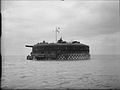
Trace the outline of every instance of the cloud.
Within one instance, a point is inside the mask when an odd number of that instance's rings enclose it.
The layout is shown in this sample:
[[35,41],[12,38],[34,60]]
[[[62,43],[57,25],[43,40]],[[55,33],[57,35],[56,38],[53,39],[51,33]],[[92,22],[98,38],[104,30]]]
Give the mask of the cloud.
[[76,13],[72,13],[76,15],[76,18],[75,16],[74,21],[69,22],[67,26],[70,26],[68,27],[67,28],[72,31],[72,36],[74,32],[74,35],[78,35],[79,33],[79,35],[84,37],[91,36],[89,37],[101,34],[104,34],[118,32],[119,30],[119,7],[118,2],[108,2],[102,1],[104,2],[94,2],[94,3],[89,2],[85,3],[88,5],[82,6],[82,12],[80,9],[76,10]]
[[[2,1],[2,32],[3,30],[2,37],[2,46],[4,50],[7,54],[11,53],[15,54],[16,53],[21,54],[25,53],[25,48],[23,48],[26,43],[30,44],[34,44],[43,40],[48,40],[46,41],[53,42],[54,40],[54,34],[53,29],[54,31],[56,26],[60,26],[62,28],[60,33],[58,37],[62,37],[66,40],[70,41],[71,40],[78,40],[82,41],[91,45],[93,52],[91,53],[96,53],[93,51],[95,51],[94,47],[98,47],[95,49],[99,49],[98,51],[100,54],[99,50],[102,50],[101,47],[103,47],[103,43],[107,43],[105,48],[103,50],[106,49],[114,50],[109,48],[114,48],[119,46],[115,46],[120,44],[120,42],[117,42],[119,38],[118,36],[120,35],[119,30],[119,2],[118,0],[114,1],[101,1],[103,0],[97,1],[92,0],[94,1],[89,0],[83,1],[79,1],[75,0],[77,1],[63,1],[65,2],[57,1]],[[117,49],[116,52],[120,52]],[[110,43],[110,42],[114,42],[115,43]],[[21,52],[17,51],[21,50]],[[108,53],[110,52],[105,52]]]

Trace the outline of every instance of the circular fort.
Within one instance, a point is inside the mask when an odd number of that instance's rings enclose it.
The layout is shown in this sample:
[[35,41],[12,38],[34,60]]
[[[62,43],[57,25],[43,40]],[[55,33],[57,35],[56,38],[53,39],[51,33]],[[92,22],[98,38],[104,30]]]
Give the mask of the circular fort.
[[56,42],[58,43],[48,43],[44,41],[40,43],[38,43],[32,46],[30,45],[26,45],[26,47],[31,47],[32,49],[32,53],[31,51],[30,55],[27,56],[27,60],[85,60],[90,59],[89,48],[89,46],[81,43],[77,41],[74,41],[70,43],[67,42],[62,40],[62,38],[61,38]]

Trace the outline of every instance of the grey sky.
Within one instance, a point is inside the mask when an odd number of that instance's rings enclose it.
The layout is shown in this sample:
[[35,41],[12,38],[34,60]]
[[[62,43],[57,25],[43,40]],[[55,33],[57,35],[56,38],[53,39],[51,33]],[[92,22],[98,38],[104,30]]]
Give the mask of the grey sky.
[[119,23],[120,25],[119,18],[119,0],[84,0],[78,0],[72,1],[74,0],[56,1],[40,1],[34,0],[36,1],[24,0],[20,1],[14,0],[6,0],[2,1],[2,54],[5,55],[16,55],[14,54],[21,55],[26,55],[30,53],[31,49],[25,47],[26,44],[30,44],[32,45],[42,41],[45,40],[49,42],[54,42],[55,40],[55,36],[53,31],[57,25],[61,27],[61,31],[58,36],[59,38],[62,36],[64,40],[68,41],[77,40],[83,43],[90,45],[90,53],[93,54],[120,54],[120,36]]

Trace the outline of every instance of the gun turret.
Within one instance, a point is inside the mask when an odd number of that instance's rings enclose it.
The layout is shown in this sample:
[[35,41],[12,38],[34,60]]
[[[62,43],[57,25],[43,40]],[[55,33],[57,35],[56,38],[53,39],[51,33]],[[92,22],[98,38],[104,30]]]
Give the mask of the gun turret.
[[32,48],[34,46],[30,45],[25,45],[25,47],[31,47]]

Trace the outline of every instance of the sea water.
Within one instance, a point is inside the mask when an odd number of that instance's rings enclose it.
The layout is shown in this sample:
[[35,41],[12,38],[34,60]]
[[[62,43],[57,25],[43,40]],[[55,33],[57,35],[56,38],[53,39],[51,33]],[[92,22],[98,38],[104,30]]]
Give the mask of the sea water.
[[65,61],[40,61],[26,60],[26,56],[2,56],[2,78],[1,87],[4,89],[120,89],[120,56],[116,55],[92,55],[90,60],[85,60]]

